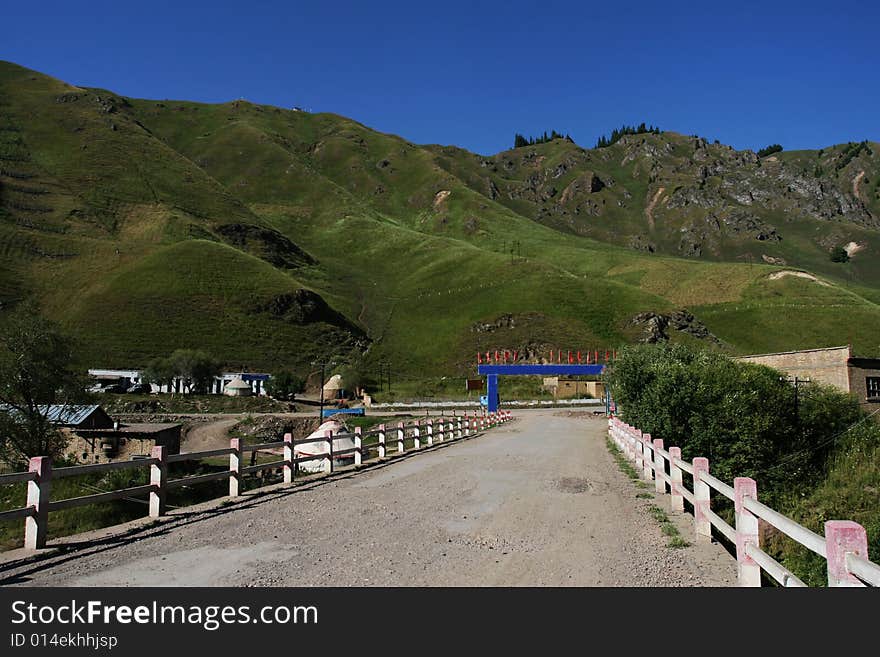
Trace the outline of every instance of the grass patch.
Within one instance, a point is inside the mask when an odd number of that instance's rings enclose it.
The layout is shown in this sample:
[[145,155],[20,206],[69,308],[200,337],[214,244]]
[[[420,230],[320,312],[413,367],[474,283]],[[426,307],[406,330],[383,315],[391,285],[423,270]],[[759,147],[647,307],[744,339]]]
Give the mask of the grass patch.
[[[680,534],[678,529],[664,510],[655,504],[651,504],[647,509],[650,516],[657,521],[663,534],[669,538],[667,548],[678,549],[691,545]],[[639,480],[639,475],[635,468],[631,465],[617,446],[610,438],[606,438],[606,445],[610,453],[619,467],[639,488],[646,489],[653,487],[649,483]],[[654,495],[645,491],[636,494],[636,499],[652,499]]]

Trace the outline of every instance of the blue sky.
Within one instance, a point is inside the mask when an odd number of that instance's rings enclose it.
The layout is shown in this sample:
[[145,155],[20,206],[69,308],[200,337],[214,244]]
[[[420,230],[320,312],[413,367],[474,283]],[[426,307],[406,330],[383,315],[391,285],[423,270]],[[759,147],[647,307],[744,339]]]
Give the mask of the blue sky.
[[735,3],[613,2],[388,2],[343,3],[252,0],[248,2],[147,2],[43,1],[6,3],[0,16],[0,57],[79,85],[103,87],[128,96],[220,102],[242,97],[255,102],[338,113],[418,143],[455,144],[486,155],[512,146],[513,133],[535,134],[552,129],[569,133],[581,145],[592,146],[600,135],[623,123],[647,123],[753,150],[777,141],[790,150],[865,139],[880,141],[880,26],[880,2],[739,2]]

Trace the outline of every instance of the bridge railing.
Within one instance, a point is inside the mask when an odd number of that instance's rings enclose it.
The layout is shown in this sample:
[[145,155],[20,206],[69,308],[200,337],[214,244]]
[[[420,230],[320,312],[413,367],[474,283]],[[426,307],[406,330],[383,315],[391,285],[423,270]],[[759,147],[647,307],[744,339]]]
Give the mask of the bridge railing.
[[[24,548],[34,550],[46,547],[49,514],[61,510],[124,498],[130,499],[143,495],[148,497],[149,517],[158,517],[166,514],[166,499],[169,490],[221,480],[229,480],[229,497],[240,497],[246,476],[268,470],[281,469],[284,483],[293,484],[299,464],[321,460],[326,473],[333,473],[335,460],[352,455],[355,467],[369,460],[388,458],[389,454],[401,454],[406,451],[477,434],[512,420],[512,415],[508,410],[489,414],[474,412],[397,423],[393,428],[382,424],[375,430],[364,432],[358,427],[351,433],[334,433],[330,431],[319,437],[295,439],[287,432],[280,441],[246,445],[242,439],[232,438],[228,448],[169,455],[165,446],[152,447],[150,457],[124,461],[53,468],[52,458],[43,456],[30,458],[28,471],[0,475],[0,485],[27,483],[27,500],[25,506],[0,512],[0,521],[24,518]],[[149,467],[150,484],[59,500],[51,500],[52,482],[59,478]],[[168,464],[196,461],[225,456],[230,457],[228,470],[168,479]],[[245,453],[270,452],[282,457],[272,461],[245,465]],[[324,443],[327,450],[311,455],[296,454],[296,446]],[[348,439],[354,446],[343,449],[337,446]]]
[[[825,536],[820,535],[758,501],[756,481],[750,478],[737,476],[732,487],[709,473],[709,460],[698,456],[689,463],[681,459],[681,449],[675,446],[664,449],[663,439],[656,439],[614,416],[609,421],[609,435],[620,450],[635,466],[645,480],[655,482],[655,491],[660,494],[669,493],[671,511],[684,512],[684,499],[689,502],[693,510],[695,535],[699,539],[710,540],[713,527],[735,545],[739,585],[744,586],[760,586],[762,570],[784,587],[804,587],[804,582],[760,548],[759,518],[826,560],[829,586],[842,587],[880,586],[880,566],[868,559],[867,534],[863,526],[851,521],[832,520],[825,523]],[[734,502],[734,527],[729,524],[711,509],[712,491]],[[688,489],[683,482],[683,472],[691,476],[692,489]]]

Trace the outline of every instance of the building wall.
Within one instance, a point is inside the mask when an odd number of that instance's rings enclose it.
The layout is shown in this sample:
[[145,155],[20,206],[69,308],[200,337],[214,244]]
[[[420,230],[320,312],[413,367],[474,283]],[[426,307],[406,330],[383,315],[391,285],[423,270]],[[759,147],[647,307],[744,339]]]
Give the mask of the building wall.
[[808,378],[813,382],[831,385],[845,392],[850,392],[850,377],[848,363],[850,356],[850,347],[845,347],[809,350],[772,354],[755,355],[742,357],[737,360],[765,365],[785,373],[793,377]]
[[604,395],[604,384],[601,382],[576,380],[558,379],[558,384],[554,387],[550,387],[554,392],[554,396],[561,399],[589,397],[600,398]]
[[[850,384],[850,390],[865,410],[873,411],[880,408],[880,402],[874,401],[868,401],[867,390],[867,377],[875,377],[880,378],[880,368],[873,368],[850,366],[849,370]],[[875,396],[871,399],[877,399]]]

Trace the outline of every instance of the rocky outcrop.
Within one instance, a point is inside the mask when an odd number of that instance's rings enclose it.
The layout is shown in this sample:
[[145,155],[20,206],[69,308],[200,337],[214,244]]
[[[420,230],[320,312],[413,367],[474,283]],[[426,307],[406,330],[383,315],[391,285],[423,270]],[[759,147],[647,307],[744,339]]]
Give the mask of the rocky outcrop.
[[251,224],[234,223],[219,226],[215,229],[227,243],[236,247],[254,254],[279,268],[292,269],[316,264],[317,260],[303,250],[281,233],[272,229]]
[[643,326],[644,334],[640,342],[649,343],[667,342],[670,338],[669,331],[673,330],[688,334],[698,339],[705,340],[720,344],[720,340],[709,331],[692,313],[685,309],[680,309],[668,314],[649,312],[641,313],[630,319],[629,326]]

